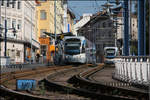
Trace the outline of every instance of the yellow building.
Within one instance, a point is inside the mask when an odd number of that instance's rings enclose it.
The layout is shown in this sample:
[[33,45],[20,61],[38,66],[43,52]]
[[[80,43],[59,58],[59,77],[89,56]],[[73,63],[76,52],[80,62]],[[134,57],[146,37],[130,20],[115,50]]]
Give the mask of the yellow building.
[[69,27],[68,25],[69,29],[69,33],[70,32],[74,33],[75,32],[74,27],[74,22],[75,16],[73,12],[71,12],[68,8],[67,11],[67,20]]
[[[54,52],[54,40],[53,40],[46,36],[43,32],[55,33],[54,32],[54,19],[55,15],[54,10],[54,0],[43,0],[38,2],[40,2],[40,4],[36,7],[37,21],[37,32],[39,39],[41,47],[40,50],[41,48],[40,52],[43,57],[46,61],[48,61],[53,57],[50,57],[54,54],[51,52]],[[63,8],[63,1],[61,0],[57,0],[56,3],[56,34],[59,34],[63,32],[63,11],[64,13]],[[50,42],[45,42],[45,41],[49,41]]]

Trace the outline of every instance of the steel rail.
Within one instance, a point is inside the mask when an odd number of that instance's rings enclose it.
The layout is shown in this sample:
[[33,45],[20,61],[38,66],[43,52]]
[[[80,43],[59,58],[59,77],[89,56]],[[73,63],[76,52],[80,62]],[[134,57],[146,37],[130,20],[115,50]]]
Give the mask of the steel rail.
[[27,100],[31,99],[34,100],[49,100],[48,98],[34,95],[29,94],[25,93],[24,93],[17,91],[7,88],[7,86],[5,86],[5,82],[11,81],[13,80],[17,80],[15,79],[26,77],[43,73],[46,73],[50,71],[54,71],[56,72],[57,70],[61,70],[71,68],[71,66],[54,67],[54,66],[52,67],[38,68],[34,68],[31,70],[25,70],[21,71],[11,72],[4,73],[0,75],[0,95],[1,93],[0,97],[3,97],[8,96],[12,98],[15,98],[17,100],[22,100],[20,99]]
[[[82,88],[84,87],[80,88],[80,84],[81,85],[86,87],[86,86],[90,87],[93,85],[91,84],[90,86],[89,81],[87,84],[83,79],[82,83],[81,80],[77,79],[74,78],[82,73],[82,72],[80,73],[78,74],[73,76],[71,79],[59,82],[60,81],[56,81],[49,79],[57,75],[58,73],[53,74],[44,79],[45,84],[50,91],[62,91],[66,93],[75,94],[86,97],[94,99],[106,100],[108,100],[106,99],[111,100],[136,100],[133,98],[122,96],[111,95],[103,93],[99,93],[94,91],[92,91],[86,88]],[[85,77],[87,75],[89,75],[102,69],[104,67],[97,67],[95,68],[91,69],[93,70],[84,71],[83,73],[85,74],[81,74]],[[65,85],[62,83],[64,82],[68,83],[67,82],[69,83],[66,85]],[[60,76],[61,71],[59,74]],[[64,73],[63,71],[62,73]],[[61,77],[63,77],[62,75]],[[71,83],[72,82],[74,83]]]
[[98,70],[86,72],[84,74],[84,72],[74,76],[70,79],[70,83],[74,84],[74,86],[81,88],[87,89],[87,90],[95,92],[104,93],[105,95],[105,93],[109,94],[114,95],[113,92],[117,92],[121,94],[122,96],[126,96],[127,95],[133,97],[144,98],[142,97],[147,98],[148,98],[148,92],[137,91],[135,90],[127,89],[116,86],[112,86],[108,84],[106,85],[107,84],[103,84],[99,82],[93,81],[90,79],[89,78],[91,75],[95,73],[99,70],[100,70],[102,69],[98,69]]

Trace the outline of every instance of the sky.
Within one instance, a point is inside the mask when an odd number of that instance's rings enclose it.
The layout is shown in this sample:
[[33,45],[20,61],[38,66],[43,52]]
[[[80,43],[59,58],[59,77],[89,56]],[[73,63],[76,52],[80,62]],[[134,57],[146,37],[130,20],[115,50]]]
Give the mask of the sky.
[[[83,13],[95,13],[102,10],[102,6],[100,6],[104,4],[108,1],[106,0],[68,0],[68,8],[75,14],[76,18],[75,20],[79,20],[81,18],[79,17],[83,15]],[[131,3],[134,4],[134,3],[135,2]],[[132,7],[134,7],[133,5]],[[133,8],[132,9],[133,11]]]
[[76,18],[77,19],[81,18],[79,17],[83,15],[83,13],[95,13],[101,10],[102,10],[102,9],[101,5],[105,3],[107,1],[103,0],[80,0],[82,1],[75,0],[72,0],[68,1],[68,8],[75,14]]

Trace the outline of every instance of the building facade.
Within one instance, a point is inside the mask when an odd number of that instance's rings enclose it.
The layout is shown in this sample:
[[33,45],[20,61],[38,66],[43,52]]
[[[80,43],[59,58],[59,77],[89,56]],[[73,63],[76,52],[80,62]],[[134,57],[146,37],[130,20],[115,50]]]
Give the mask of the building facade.
[[74,32],[75,30],[74,34],[77,35],[77,30],[78,30],[88,22],[90,21],[92,14],[83,14],[83,18],[82,16],[81,19],[75,23],[74,28]]
[[[44,33],[42,32],[47,32],[53,34],[55,34],[55,20],[56,22],[56,34],[59,34],[63,32],[63,16],[64,12],[63,5],[63,0],[57,0],[56,3],[56,12],[54,10],[54,1],[52,0],[42,0],[44,1],[39,1],[40,3],[36,8],[37,24],[37,30],[38,38],[40,42],[41,47],[40,48],[40,53],[43,58],[45,62],[51,61],[53,60],[54,50],[55,47],[54,46],[55,42],[54,44],[54,39],[52,39],[52,38],[48,36]],[[56,18],[55,19],[55,15],[56,13]]]
[[72,32],[74,34],[75,33],[74,26],[74,21],[75,17],[74,13],[69,10],[71,9],[68,9],[67,12],[67,16],[68,28],[68,32]]
[[[138,33],[138,28],[137,17],[134,15],[132,15],[131,18],[131,32],[130,30],[129,35],[130,49],[130,55],[133,54],[137,54],[137,50],[136,46],[137,48]],[[124,27],[123,22],[124,24],[123,15],[124,14],[120,13],[117,15],[117,21],[118,27],[116,28],[117,30],[116,29],[117,34],[116,32],[117,38],[116,36],[117,40],[117,45],[120,49],[121,51],[119,52],[122,52],[123,41],[124,35]]]
[[96,59],[97,63],[105,62],[104,61],[104,47],[111,46],[115,46],[115,39],[113,26],[113,22],[108,16],[102,15],[100,13],[93,15],[93,16],[88,23],[87,23],[78,30],[78,35],[84,36],[89,40],[95,44],[96,48]]
[[[9,56],[10,57],[12,62],[15,63],[23,63],[26,61],[33,61],[35,60],[34,56],[36,51],[39,47],[39,43],[37,39],[36,31],[36,27],[35,10],[35,2],[30,0],[24,1],[19,0],[15,1],[10,1],[2,0],[1,3],[1,27],[4,29],[0,31],[2,32],[1,39],[2,39],[1,44],[1,56],[4,56],[5,47],[4,43],[5,31],[5,17],[7,21],[7,52],[7,56]],[[12,29],[13,27],[16,31],[14,34]],[[33,51],[32,53],[31,55],[31,51]]]

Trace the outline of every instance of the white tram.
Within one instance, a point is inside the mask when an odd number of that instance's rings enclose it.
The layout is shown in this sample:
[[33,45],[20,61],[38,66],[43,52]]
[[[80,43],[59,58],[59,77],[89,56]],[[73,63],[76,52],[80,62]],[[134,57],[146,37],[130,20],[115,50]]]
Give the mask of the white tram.
[[114,64],[115,60],[116,60],[116,56],[118,56],[118,48],[116,47],[105,47],[104,50],[105,59],[104,62],[106,64]]
[[95,49],[95,45],[93,44],[88,40],[86,38],[82,36],[65,36],[63,40],[63,44],[64,56],[64,62],[69,63],[92,63],[92,64],[96,63],[96,59],[95,55],[96,51]]

